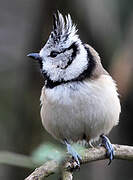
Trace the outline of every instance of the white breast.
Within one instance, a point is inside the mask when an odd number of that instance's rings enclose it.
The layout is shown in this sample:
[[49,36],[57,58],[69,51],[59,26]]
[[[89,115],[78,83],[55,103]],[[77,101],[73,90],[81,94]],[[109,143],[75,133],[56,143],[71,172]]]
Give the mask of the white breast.
[[111,130],[113,126],[117,125],[119,120],[120,108],[120,104],[117,93],[115,83],[109,75],[101,75],[99,79],[93,80],[84,81],[84,83],[76,83],[76,82],[60,85],[52,89],[48,89],[42,88],[41,103],[42,105],[41,110],[41,114],[42,122],[47,131],[51,134],[56,138],[62,140],[66,139],[76,141],[83,138],[85,134],[89,141],[97,139],[102,133],[107,134]]

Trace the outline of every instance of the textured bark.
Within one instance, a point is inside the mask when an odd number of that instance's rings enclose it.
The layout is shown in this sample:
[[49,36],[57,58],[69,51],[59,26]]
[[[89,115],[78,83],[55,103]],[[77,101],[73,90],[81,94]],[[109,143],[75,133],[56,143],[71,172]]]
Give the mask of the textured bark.
[[64,174],[62,176],[62,180],[72,180],[73,178],[72,172],[64,170],[62,174]]

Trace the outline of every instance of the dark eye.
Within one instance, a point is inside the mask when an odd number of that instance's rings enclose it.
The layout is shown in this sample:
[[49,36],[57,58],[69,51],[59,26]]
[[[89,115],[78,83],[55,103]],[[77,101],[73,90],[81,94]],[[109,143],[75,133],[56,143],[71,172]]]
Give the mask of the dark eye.
[[50,56],[54,58],[55,57],[59,54],[59,52],[53,51],[50,53]]

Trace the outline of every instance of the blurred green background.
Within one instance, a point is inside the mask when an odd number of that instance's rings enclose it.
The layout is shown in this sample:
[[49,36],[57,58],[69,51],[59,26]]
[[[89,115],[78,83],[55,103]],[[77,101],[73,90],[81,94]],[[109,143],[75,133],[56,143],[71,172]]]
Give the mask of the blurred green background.
[[[58,143],[43,129],[40,118],[40,103],[39,101],[41,89],[44,83],[39,71],[39,65],[34,62],[25,56],[31,52],[38,52],[47,39],[52,27],[52,15],[57,9],[64,14],[70,13],[79,30],[78,32],[83,42],[88,43],[98,51],[101,57],[103,65],[110,73],[117,82],[121,100],[122,108],[122,113],[120,119],[120,124],[112,130],[109,137],[113,143],[133,145],[133,84],[132,80],[133,76],[133,0],[87,0],[58,0],[54,1],[50,0],[25,0],[21,1],[15,0],[5,0],[0,2],[0,83],[1,81],[0,90],[0,179],[5,180],[22,180],[34,169],[28,168],[30,165],[30,159],[27,158],[40,144],[50,142],[49,149],[52,149],[53,145]],[[90,179],[93,180],[101,179],[115,180],[113,179],[129,180],[133,179],[133,175],[132,171],[133,167],[133,162],[116,160],[109,166],[107,166],[107,162],[103,161],[91,163],[87,165],[82,166],[80,171],[74,174],[74,180]],[[9,152],[18,153],[26,156],[23,156],[19,159],[16,154],[5,154],[5,152]],[[21,164],[27,168],[9,165],[12,164]],[[55,179],[55,176],[47,179]],[[34,166],[32,161],[30,166]],[[53,152],[52,151],[48,151],[49,154]],[[45,151],[48,147],[44,147]]]

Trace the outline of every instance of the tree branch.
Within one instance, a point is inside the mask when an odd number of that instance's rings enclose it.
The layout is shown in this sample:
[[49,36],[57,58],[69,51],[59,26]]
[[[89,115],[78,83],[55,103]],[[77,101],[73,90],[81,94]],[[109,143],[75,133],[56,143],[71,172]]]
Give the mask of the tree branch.
[[[60,165],[60,162],[53,160],[49,160],[51,161],[48,161],[44,164],[38,168],[34,170],[34,172],[29,176],[24,180],[42,180],[43,178],[48,176],[56,172]],[[91,148],[80,151],[79,154],[81,155],[82,159],[81,165],[82,164],[83,164],[94,161],[106,159],[106,151],[104,147],[98,147],[96,148]],[[114,158],[117,159],[125,160],[129,160],[133,161],[133,147],[131,146],[117,145],[113,145],[114,149],[114,154],[115,152]],[[73,163],[70,163],[68,162],[64,165],[63,170],[63,180],[72,180],[72,174],[70,170],[74,168],[74,167]]]
[[73,178],[72,172],[65,170],[64,170],[62,174],[62,180],[72,180]]

